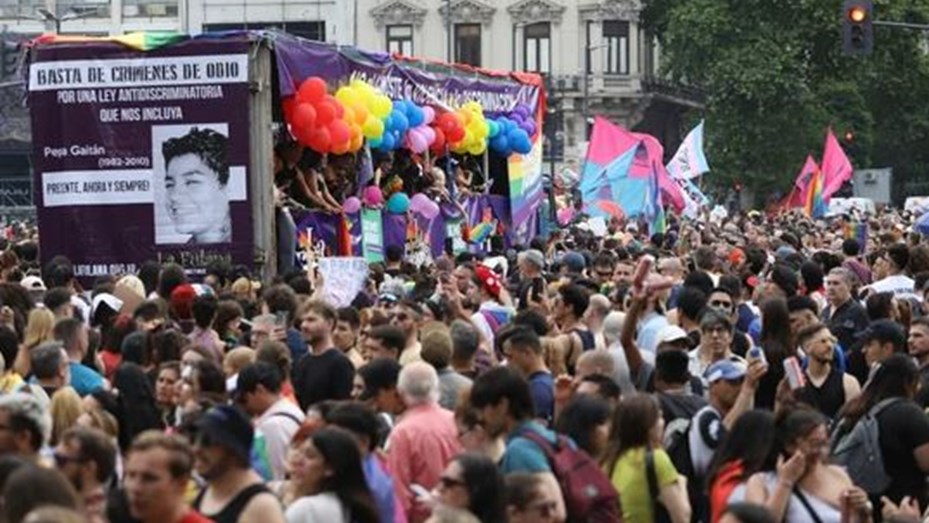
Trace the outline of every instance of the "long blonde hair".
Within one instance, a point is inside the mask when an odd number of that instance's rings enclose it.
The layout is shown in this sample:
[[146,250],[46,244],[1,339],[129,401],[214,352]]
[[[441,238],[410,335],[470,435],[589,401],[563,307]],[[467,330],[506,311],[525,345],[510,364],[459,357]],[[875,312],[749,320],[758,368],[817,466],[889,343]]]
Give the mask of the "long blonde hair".
[[78,419],[83,412],[81,398],[73,388],[68,386],[57,390],[52,396],[50,405],[50,409],[52,420],[52,431],[50,441],[51,446],[57,445],[61,437],[65,432],[76,424]]
[[32,349],[44,342],[53,340],[54,334],[55,316],[51,311],[45,308],[37,308],[30,311],[24,335],[24,344],[27,349]]

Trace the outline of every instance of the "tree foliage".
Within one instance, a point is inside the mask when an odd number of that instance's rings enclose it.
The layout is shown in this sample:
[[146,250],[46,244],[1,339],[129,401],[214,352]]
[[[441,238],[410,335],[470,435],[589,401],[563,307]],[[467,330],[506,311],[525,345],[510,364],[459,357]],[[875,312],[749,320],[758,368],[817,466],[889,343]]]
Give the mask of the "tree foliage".
[[[691,119],[706,118],[706,148],[713,172],[708,182],[726,186],[738,181],[762,196],[788,190],[808,153],[820,158],[826,129],[832,126],[856,168],[893,167],[897,181],[924,178],[929,182],[929,61],[925,37],[919,32],[875,26],[875,52],[869,57],[849,57],[842,54],[842,0],[646,0],[642,17],[646,28],[657,36],[662,46],[662,68],[672,79],[702,88],[706,94],[706,108]],[[929,21],[929,0],[875,0],[876,19],[924,23]],[[843,141],[847,131],[852,131],[853,140]]]

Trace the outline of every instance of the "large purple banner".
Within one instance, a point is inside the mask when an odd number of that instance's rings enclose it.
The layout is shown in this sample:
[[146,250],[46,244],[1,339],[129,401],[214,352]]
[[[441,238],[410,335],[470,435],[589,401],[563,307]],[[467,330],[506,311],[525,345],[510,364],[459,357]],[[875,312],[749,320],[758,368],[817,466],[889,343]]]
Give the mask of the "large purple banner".
[[249,266],[253,263],[253,234],[248,196],[249,137],[248,36],[220,39],[195,39],[155,51],[137,52],[115,43],[87,43],[38,45],[34,48],[29,70],[29,104],[31,109],[37,210],[43,263],[55,255],[66,255],[74,264],[75,274],[86,282],[100,275],[133,272],[144,260],[177,261],[193,274],[202,274],[206,265],[218,260]]
[[[489,116],[508,115],[519,104],[525,104],[533,110],[538,128],[542,128],[541,116],[544,111],[544,94],[541,77],[530,73],[491,74],[486,71],[463,71],[450,65],[395,59],[384,53],[369,52],[299,39],[286,34],[274,33],[274,45],[281,95],[286,97],[294,94],[300,82],[311,76],[321,76],[334,86],[356,78],[362,79],[377,87],[394,100],[411,100],[420,105],[430,105],[447,110],[459,107],[470,101],[478,101]],[[509,160],[509,181],[512,235],[527,242],[536,232],[532,218],[540,205],[542,197],[541,156],[541,133],[536,134],[532,151],[527,155],[513,154]]]

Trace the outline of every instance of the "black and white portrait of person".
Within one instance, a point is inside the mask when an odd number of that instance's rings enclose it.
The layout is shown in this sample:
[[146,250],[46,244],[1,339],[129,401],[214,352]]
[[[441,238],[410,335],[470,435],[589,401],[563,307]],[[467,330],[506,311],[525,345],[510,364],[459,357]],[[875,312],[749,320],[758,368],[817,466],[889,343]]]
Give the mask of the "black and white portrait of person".
[[[230,170],[227,157],[227,135],[211,128],[193,126],[185,134],[164,140],[161,145],[164,167],[164,191],[162,203],[173,228],[171,236],[185,235],[189,244],[204,244],[227,243],[232,240],[232,227],[229,188]],[[170,243],[163,240],[155,243]]]

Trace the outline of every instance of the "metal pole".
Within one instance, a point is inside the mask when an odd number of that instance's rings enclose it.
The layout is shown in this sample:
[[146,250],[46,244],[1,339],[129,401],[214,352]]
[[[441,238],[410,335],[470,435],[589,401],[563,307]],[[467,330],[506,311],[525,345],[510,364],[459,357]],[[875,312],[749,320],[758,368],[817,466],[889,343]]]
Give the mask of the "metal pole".
[[588,100],[589,92],[589,83],[590,61],[591,46],[588,41],[585,48],[583,91],[582,108],[582,117],[585,140],[589,138],[588,131],[588,118],[589,104]]
[[453,55],[452,56],[453,48],[452,21],[452,12],[451,10],[452,4],[451,0],[446,0],[446,19],[447,41],[447,61],[450,63],[454,62]]
[[887,21],[880,21],[876,20],[871,23],[876,26],[881,26],[901,28],[929,31],[929,24],[922,24],[901,22]]

